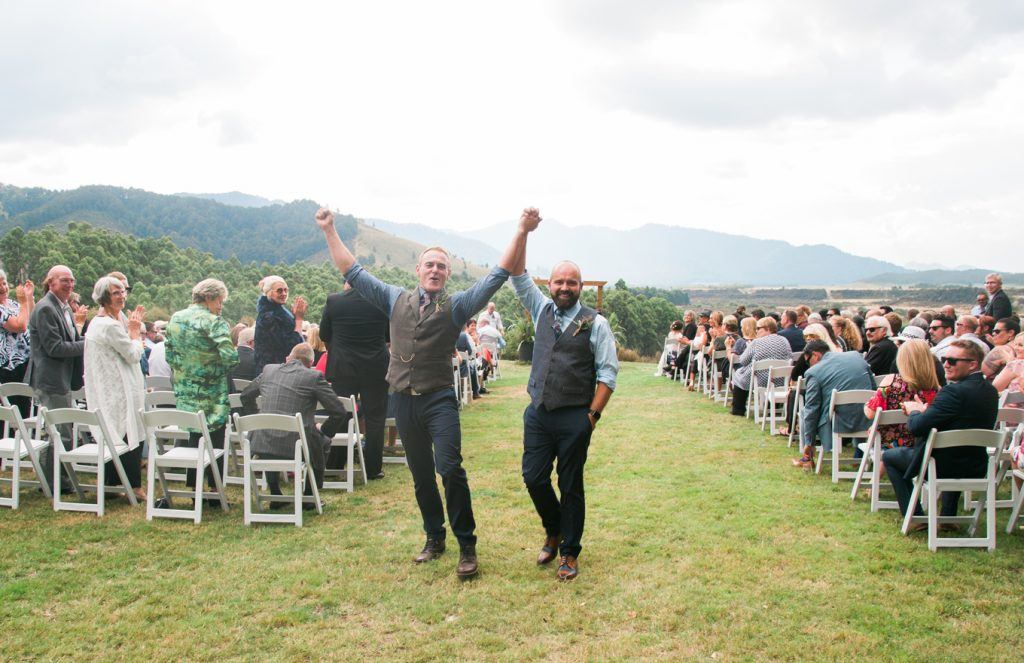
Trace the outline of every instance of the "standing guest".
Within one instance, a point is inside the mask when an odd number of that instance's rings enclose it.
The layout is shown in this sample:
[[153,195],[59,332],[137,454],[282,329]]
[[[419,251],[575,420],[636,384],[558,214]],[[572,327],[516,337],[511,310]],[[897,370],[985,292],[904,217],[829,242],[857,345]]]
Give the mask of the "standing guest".
[[316,324],[310,324],[307,333],[307,343],[313,348],[314,354],[314,359],[313,364],[318,363],[320,359],[326,352],[326,346],[320,335],[320,327]]
[[147,363],[148,363],[148,376],[155,376],[172,377],[172,373],[169,365],[166,359],[166,342],[163,337],[159,337],[158,340],[150,351]]
[[[25,374],[29,364],[30,350],[28,323],[35,304],[34,295],[34,285],[31,280],[26,280],[24,284],[16,287],[15,298],[10,299],[10,289],[6,273],[0,268],[0,384],[12,382],[24,382]],[[18,408],[23,419],[30,416],[31,400],[27,397],[18,396],[10,398],[10,402]]]
[[944,357],[948,347],[957,339],[954,335],[955,324],[954,319],[945,315],[938,315],[932,321],[929,326],[929,335],[933,345],[931,349],[934,355],[940,359]]
[[[806,344],[801,328],[798,325],[798,315],[796,311],[791,309],[786,309],[781,316],[781,330],[777,333],[789,342],[793,352],[801,352]],[[742,349],[737,352],[742,352]]]
[[255,324],[255,367],[257,374],[269,363],[283,363],[293,347],[304,340],[302,333],[305,313],[308,307],[304,298],[298,296],[290,312],[286,307],[289,291],[288,285],[282,277],[271,274],[260,281],[260,287],[263,293],[257,301],[257,316]]
[[838,430],[834,429],[829,414],[833,391],[860,390],[874,390],[876,385],[869,363],[857,352],[833,352],[823,340],[816,340],[808,343],[803,353],[809,366],[803,377],[805,386],[804,403],[801,412],[800,428],[802,456],[792,461],[795,466],[807,469],[813,466],[813,449],[815,438],[820,439],[824,453],[831,453],[833,432],[846,433],[866,430],[870,426],[860,406],[841,406],[836,409],[835,421]]
[[[940,387],[934,359],[926,340],[913,340],[904,343],[900,346],[897,357],[898,372],[886,378],[872,398],[864,405],[864,414],[869,420],[873,419],[877,410],[894,410],[901,409],[903,403],[919,398],[926,403],[932,403]],[[888,449],[894,446],[913,446],[915,440],[904,423],[879,427],[882,449]]]
[[[71,392],[83,387],[83,364],[84,342],[78,328],[78,320],[85,317],[86,306],[73,313],[68,303],[73,291],[75,279],[71,270],[63,265],[56,265],[49,270],[43,284],[46,293],[34,308],[29,318],[30,358],[25,380],[33,387],[37,404],[48,409],[67,408],[73,407]],[[53,484],[53,446],[47,446],[39,457],[45,478],[52,490]],[[71,440],[72,430],[70,425],[59,426],[60,442],[66,446]],[[62,481],[63,490],[71,492],[70,484]]]
[[[756,319],[756,338],[749,342],[741,355],[736,356],[733,365],[733,401],[731,413],[737,416],[744,416],[750,391],[754,386],[767,386],[767,371],[761,371],[761,375],[752,376],[752,366],[754,362],[764,360],[792,360],[792,352],[789,341],[777,334],[777,323],[771,318]],[[735,340],[729,338],[726,342],[727,354],[735,356]]]
[[[335,393],[343,397],[358,396],[360,411],[365,420],[365,438],[364,457],[368,478],[383,479],[383,451],[388,399],[387,372],[389,356],[387,347],[388,333],[388,317],[346,282],[343,291],[328,296],[320,322],[320,335],[327,348],[325,374]],[[327,467],[332,468],[341,467],[347,459],[341,447],[331,451]]]
[[[536,562],[541,565],[550,563],[558,553],[560,561],[556,576],[560,581],[576,579],[585,518],[584,467],[592,434],[615,388],[618,366],[615,343],[607,320],[595,311],[578,303],[583,281],[578,265],[569,261],[557,263],[550,276],[548,286],[551,297],[545,297],[526,272],[524,251],[514,270],[513,285],[520,300],[535,322],[536,340],[528,389],[531,400],[524,413],[524,451],[522,461],[523,478],[546,533],[546,538]],[[551,481],[551,472],[556,458],[560,501],[556,496]]]
[[[238,354],[231,341],[229,328],[221,313],[228,294],[226,286],[217,279],[204,279],[192,289],[193,305],[173,314],[168,324],[166,339],[166,358],[174,373],[174,390],[178,409],[190,412],[204,412],[212,444],[217,449],[223,448],[225,429],[230,413],[228,374],[238,362]],[[197,448],[202,433],[193,430],[187,445]],[[194,469],[187,472],[187,485],[194,488],[196,479]],[[207,470],[207,483],[215,489],[212,473]],[[213,500],[219,506],[221,502]]]
[[258,374],[255,367],[255,358],[254,345],[255,329],[250,326],[246,326],[238,333],[236,350],[238,355],[238,364],[231,370],[230,377],[232,380],[239,379],[251,381],[255,379]]
[[[121,456],[121,463],[128,481],[138,499],[146,500],[141,477],[142,443],[146,435],[139,413],[144,407],[145,384],[140,362],[144,353],[142,337],[144,307],[137,307],[128,317],[123,314],[128,294],[122,281],[113,276],[104,276],[96,283],[91,297],[101,309],[91,321],[85,336],[84,363],[84,376],[87,407],[101,412],[109,431],[116,440],[126,443],[130,450]],[[106,485],[119,485],[121,480],[116,471],[113,461],[109,461],[105,471]]]
[[487,320],[490,325],[503,333],[505,329],[502,320],[500,313],[496,310],[495,303],[492,301],[488,303],[485,311],[481,313],[477,321],[479,323],[480,321]]
[[[906,515],[913,487],[913,480],[920,472],[926,439],[932,430],[943,431],[970,429],[992,429],[996,421],[999,397],[996,389],[983,378],[980,368],[984,356],[977,345],[969,341],[955,340],[948,348],[943,359],[948,385],[941,389],[931,405],[917,400],[904,403],[903,408],[908,415],[908,430],[918,439],[914,448],[902,447],[893,448],[883,453],[883,462],[897,498],[901,513]],[[952,447],[933,451],[932,456],[939,476],[943,478],[968,478],[985,476],[989,457],[984,447]],[[956,516],[960,492],[948,491],[941,494],[941,516]],[[920,505],[914,505],[915,513],[920,514]]]
[[457,339],[455,349],[460,353],[466,353],[468,359],[460,361],[459,368],[460,376],[464,378],[468,377],[470,381],[472,398],[477,399],[488,392],[479,383],[476,360],[477,349],[472,337],[471,330],[477,325],[475,320],[471,319],[466,322],[465,327]]
[[985,287],[990,296],[990,300],[986,306],[984,313],[993,317],[997,320],[1013,316],[1012,305],[1010,299],[1003,290],[1003,281],[1001,277],[998,273],[993,273],[986,276]]
[[1009,317],[998,320],[994,324],[988,339],[994,347],[1005,345],[1013,343],[1020,332],[1020,325],[1017,319],[1013,317]]
[[865,359],[871,367],[872,374],[882,375],[891,373],[897,356],[897,348],[890,337],[892,336],[888,320],[881,316],[869,316],[865,322],[865,332],[869,347]]
[[455,572],[463,579],[478,573],[475,528],[468,479],[462,466],[461,433],[458,405],[452,385],[451,360],[456,340],[466,321],[489,300],[509,276],[509,271],[525,252],[527,235],[539,225],[540,217],[535,208],[524,211],[516,234],[496,267],[467,291],[450,295],[444,287],[451,273],[451,258],[445,250],[433,246],[422,253],[416,267],[419,287],[408,291],[394,285],[385,284],[364,270],[338,236],[330,210],[320,209],[315,218],[324,234],[333,262],[351,286],[390,318],[391,355],[388,376],[397,427],[404,445],[427,540],[416,560],[417,564],[438,558],[445,550],[444,512],[434,473],[441,474],[452,529],[460,544],[460,558]]
[[988,294],[984,292],[977,294],[975,306],[971,308],[970,314],[977,317],[984,314],[989,301]]

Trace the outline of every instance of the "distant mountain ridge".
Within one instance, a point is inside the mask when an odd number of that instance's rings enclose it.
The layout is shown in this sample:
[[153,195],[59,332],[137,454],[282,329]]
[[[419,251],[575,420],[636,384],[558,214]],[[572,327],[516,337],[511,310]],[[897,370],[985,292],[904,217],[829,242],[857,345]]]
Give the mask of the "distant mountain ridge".
[[966,285],[982,287],[988,274],[995,272],[1000,274],[1005,285],[1024,286],[1024,273],[997,272],[997,270],[974,269],[952,270],[927,270],[898,273],[883,273],[862,279],[862,283],[874,285],[925,286],[956,285]]
[[225,205],[243,207],[266,207],[272,205],[279,205],[286,204],[286,201],[280,200],[271,200],[263,197],[236,191],[222,193],[176,193],[175,196],[197,198],[215,201]]

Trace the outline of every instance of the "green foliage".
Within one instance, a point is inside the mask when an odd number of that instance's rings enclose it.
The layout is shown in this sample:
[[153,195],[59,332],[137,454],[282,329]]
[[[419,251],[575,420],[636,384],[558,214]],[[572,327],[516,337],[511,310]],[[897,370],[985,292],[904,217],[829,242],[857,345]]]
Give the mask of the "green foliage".
[[[293,262],[307,259],[323,249],[323,240],[314,229],[313,217],[318,207],[317,203],[307,200],[256,208],[236,207],[194,197],[160,195],[141,190],[106,186],[88,186],[69,191],[53,191],[37,188],[26,189],[0,184],[0,204],[7,212],[10,224],[30,231],[53,225],[62,226],[73,221],[87,221],[94,225],[145,238],[168,237],[176,245],[209,251],[214,257],[226,259],[235,256],[244,261]],[[357,221],[349,215],[336,215],[336,225],[343,241],[351,240],[357,233]]]

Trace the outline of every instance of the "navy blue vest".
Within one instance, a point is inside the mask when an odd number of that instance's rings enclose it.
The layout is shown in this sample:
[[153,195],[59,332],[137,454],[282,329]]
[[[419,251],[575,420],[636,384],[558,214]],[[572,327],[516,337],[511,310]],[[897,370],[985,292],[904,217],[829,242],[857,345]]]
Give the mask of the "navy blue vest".
[[596,316],[595,310],[582,306],[576,317],[556,339],[554,328],[554,305],[550,302],[541,311],[537,326],[532,366],[528,388],[534,408],[542,404],[549,410],[570,406],[589,406],[592,401],[596,387],[596,372],[595,359],[590,343],[590,337]]

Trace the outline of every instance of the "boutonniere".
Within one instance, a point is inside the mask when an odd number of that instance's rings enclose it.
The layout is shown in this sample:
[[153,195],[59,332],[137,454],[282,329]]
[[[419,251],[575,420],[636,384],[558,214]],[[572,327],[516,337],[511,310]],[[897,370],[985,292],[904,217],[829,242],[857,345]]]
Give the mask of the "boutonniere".
[[587,316],[574,321],[576,328],[573,332],[572,336],[574,337],[583,331],[590,329],[593,325],[594,320],[593,316]]
[[448,294],[446,290],[442,290],[435,301],[435,312],[440,313],[443,306],[447,303],[448,299]]

